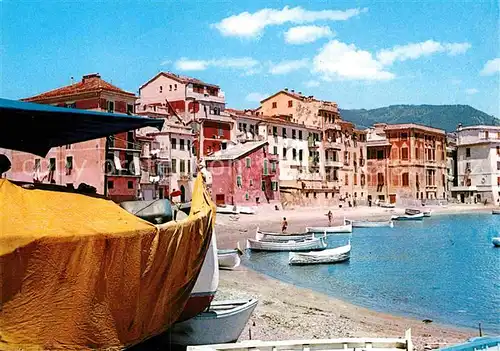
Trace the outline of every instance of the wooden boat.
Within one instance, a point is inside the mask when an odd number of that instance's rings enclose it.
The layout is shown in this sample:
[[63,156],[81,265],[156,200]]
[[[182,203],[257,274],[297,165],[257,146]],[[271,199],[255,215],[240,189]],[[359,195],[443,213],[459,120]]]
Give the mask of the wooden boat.
[[299,253],[289,252],[289,264],[292,265],[318,264],[342,262],[348,260],[350,257],[351,246],[350,241],[348,244],[340,247],[319,251],[313,252],[315,251]]
[[492,212],[493,215],[500,215],[500,209],[493,209]]
[[448,346],[439,348],[437,351],[472,351],[477,350],[492,351],[500,349],[500,336],[482,336],[480,337],[475,337],[468,339],[465,343]]
[[395,208],[395,204],[383,202],[380,202],[379,205],[379,207],[386,208]]
[[217,254],[219,267],[221,269],[233,269],[239,266],[241,262],[241,261],[240,257],[243,253],[239,247],[239,242],[238,245],[236,249],[218,250]]
[[496,247],[500,247],[500,237],[493,237],[492,240],[492,244]]
[[394,224],[392,220],[386,221],[366,221],[346,220],[351,223],[353,228],[363,228],[384,227],[394,227]]
[[286,242],[270,241],[263,241],[252,239],[247,239],[247,248],[252,250],[269,251],[300,251],[319,250],[328,247],[323,237],[321,238],[315,238],[297,241],[291,240]]
[[218,205],[216,208],[216,212],[219,214],[237,214],[239,213],[237,207],[238,206],[228,205]]
[[418,214],[423,212],[417,209],[405,209],[405,214],[409,215],[413,215]]
[[423,212],[418,214],[412,215],[401,215],[399,216],[395,215],[390,218],[393,220],[401,221],[414,220],[423,220],[424,216]]
[[413,351],[413,344],[411,338],[411,328],[405,332],[404,338],[349,338],[327,339],[292,340],[270,341],[248,340],[236,343],[215,344],[198,346],[188,346],[186,351],[253,351],[257,350],[261,351],[290,350],[300,351],[313,350],[317,351],[346,350],[361,350],[384,351]]
[[265,241],[288,241],[292,240],[299,241],[313,238],[314,234],[309,233],[293,234],[283,234],[276,232],[267,232],[261,231],[257,227],[255,238],[256,240]]
[[212,303],[207,311],[203,312],[191,319],[183,322],[174,324],[169,331],[170,340],[173,344],[180,345],[198,345],[235,342],[239,337],[257,305],[258,300],[254,299],[249,300],[215,301]]
[[343,233],[352,233],[352,223],[346,220],[344,220],[344,225],[339,226],[321,227],[307,227],[306,230],[309,233],[324,233],[328,234]]
[[255,214],[256,212],[255,208],[250,207],[246,206],[236,206],[236,210],[241,214]]
[[422,212],[425,218],[426,217],[431,217],[432,213],[432,210],[427,210]]

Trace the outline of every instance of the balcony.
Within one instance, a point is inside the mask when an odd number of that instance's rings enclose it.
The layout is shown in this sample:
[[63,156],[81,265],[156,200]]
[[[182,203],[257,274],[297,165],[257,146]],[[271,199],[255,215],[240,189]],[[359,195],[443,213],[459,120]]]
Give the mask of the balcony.
[[316,157],[309,157],[308,162],[309,160],[309,168],[315,168],[319,167],[319,159]]
[[142,153],[142,145],[138,143],[131,142],[127,142],[126,145],[127,146],[121,147],[115,146],[114,143],[110,144],[107,148],[111,151],[126,151],[133,152]]
[[181,181],[190,181],[192,179],[192,175],[189,173],[183,173],[181,174],[180,174],[178,178],[180,182]]
[[333,141],[323,141],[323,143],[325,150],[332,149],[341,150],[342,148],[342,144],[341,142]]
[[202,93],[196,92],[191,88],[187,88],[186,91],[186,98],[189,99],[194,99],[198,101],[208,101],[220,103],[225,103],[225,95],[221,90],[217,96],[211,95],[207,93]]
[[318,148],[320,143],[320,142],[315,140],[312,140],[308,141],[308,147],[311,148]]
[[335,167],[339,168],[342,167],[342,163],[338,160],[326,160],[325,163],[325,167]]

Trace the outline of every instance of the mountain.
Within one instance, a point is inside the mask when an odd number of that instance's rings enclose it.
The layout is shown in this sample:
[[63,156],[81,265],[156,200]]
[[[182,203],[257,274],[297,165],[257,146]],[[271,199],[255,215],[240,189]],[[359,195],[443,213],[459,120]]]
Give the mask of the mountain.
[[364,109],[356,109],[348,110],[340,109],[340,114],[344,120],[354,123],[356,127],[361,129],[370,127],[375,123],[383,122],[388,124],[407,123],[415,123],[446,130],[448,132],[455,131],[459,123],[466,126],[482,124],[491,125],[500,125],[500,120],[468,105],[391,105],[391,106],[368,110]]

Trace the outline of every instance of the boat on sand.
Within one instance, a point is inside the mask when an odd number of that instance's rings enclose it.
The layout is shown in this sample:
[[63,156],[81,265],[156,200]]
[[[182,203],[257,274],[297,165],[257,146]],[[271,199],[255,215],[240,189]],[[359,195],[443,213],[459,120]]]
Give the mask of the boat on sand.
[[243,253],[239,247],[239,242],[236,249],[220,249],[217,251],[218,263],[220,269],[227,269],[231,270],[239,266],[241,262],[241,258],[240,257]]
[[283,234],[276,232],[270,232],[260,231],[257,226],[255,237],[256,240],[265,241],[288,241],[293,240],[298,241],[302,240],[311,239],[315,236],[311,233]]
[[493,209],[492,212],[493,215],[500,215],[500,209]]
[[320,250],[328,247],[323,237],[320,238],[313,238],[304,240],[300,240],[296,241],[292,240],[284,242],[280,241],[263,241],[252,239],[247,239],[247,248],[252,250],[269,251],[299,251]]
[[342,262],[348,260],[350,256],[351,247],[350,242],[348,244],[340,247],[330,249],[326,249],[321,251],[301,252],[289,252],[289,265],[295,265],[316,264],[335,263]]

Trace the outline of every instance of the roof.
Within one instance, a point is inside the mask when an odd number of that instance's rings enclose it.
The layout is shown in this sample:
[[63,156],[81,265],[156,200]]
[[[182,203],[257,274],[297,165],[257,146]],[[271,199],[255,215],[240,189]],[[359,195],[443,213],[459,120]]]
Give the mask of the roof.
[[50,148],[104,137],[148,126],[155,127],[161,129],[164,123],[163,119],[153,119],[128,115],[59,107],[48,105],[3,99],[0,99],[0,114],[2,128],[0,128],[0,147],[32,153],[43,157],[47,154]]
[[204,82],[198,79],[186,76],[180,75],[170,72],[164,72],[162,71],[157,74],[149,80],[142,85],[141,85],[139,89],[143,89],[142,88],[158,78],[158,77],[163,76],[170,78],[179,82],[179,83],[186,84],[190,84],[188,83],[199,85],[203,85],[208,87],[219,88],[221,88],[217,85],[216,85]]
[[387,124],[384,128],[384,130],[393,130],[406,129],[410,129],[410,128],[423,130],[429,132],[446,135],[446,132],[444,130],[426,126],[418,124],[412,123],[405,123],[401,124]]
[[302,101],[310,99],[310,101],[320,101],[312,97],[308,97],[304,95],[286,90],[280,90],[274,94],[260,101],[260,103],[262,103],[280,94],[285,94],[289,96]]
[[260,141],[256,142],[250,142],[240,143],[233,146],[225,150],[221,150],[216,152],[211,156],[205,158],[206,161],[227,160],[234,160],[240,158],[245,155],[267,144],[267,141]]
[[[244,114],[234,113],[230,111],[239,111],[237,110],[230,109],[229,113],[234,119],[238,120],[238,118],[243,119],[248,119],[253,120],[257,122],[263,122],[271,124],[285,125],[287,126],[318,131],[322,130],[319,127],[309,126],[302,124],[285,120],[276,116],[270,116],[258,115],[260,116]],[[228,113],[228,108],[224,110]]]
[[475,125],[471,126],[462,126],[458,128],[457,127],[457,132],[468,130],[476,130],[478,129],[490,131],[500,131],[500,126],[486,125]]
[[22,101],[33,102],[42,101],[48,99],[59,97],[76,95],[84,93],[106,91],[124,94],[135,98],[135,94],[121,89],[103,80],[98,73],[96,74],[91,74],[83,76],[80,82],[59,88],[30,97],[22,99]]

